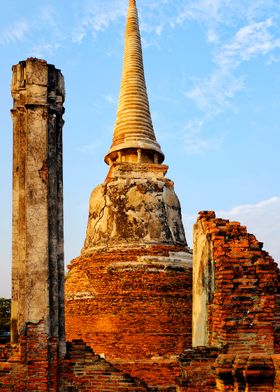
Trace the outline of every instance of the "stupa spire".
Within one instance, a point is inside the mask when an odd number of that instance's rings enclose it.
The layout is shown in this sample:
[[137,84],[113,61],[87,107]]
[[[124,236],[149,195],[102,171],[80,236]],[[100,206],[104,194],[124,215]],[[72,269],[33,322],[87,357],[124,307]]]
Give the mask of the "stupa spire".
[[126,162],[133,161],[141,162],[141,156],[144,162],[151,162],[160,163],[164,160],[164,156],[154,134],[147,93],[144,72],[141,41],[139,26],[137,9],[135,0],[129,0],[128,12],[125,35],[125,44],[123,70],[120,94],[112,145],[105,158],[106,163],[122,161],[121,155]]

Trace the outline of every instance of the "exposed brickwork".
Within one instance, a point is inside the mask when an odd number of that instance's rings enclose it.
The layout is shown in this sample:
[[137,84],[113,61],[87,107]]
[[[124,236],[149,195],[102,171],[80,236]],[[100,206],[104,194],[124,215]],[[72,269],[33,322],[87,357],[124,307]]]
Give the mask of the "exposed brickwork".
[[217,385],[215,391],[219,392],[228,391],[239,391],[270,392],[275,391],[274,387],[275,371],[275,367],[273,361],[272,356],[264,354],[252,354],[248,355],[240,354],[221,354],[216,361],[215,366],[217,377]]
[[[190,264],[175,262],[169,255],[186,249],[177,247],[163,246],[155,246],[144,249],[127,249],[122,251],[108,252],[98,252],[75,259],[70,266],[70,271],[66,281],[66,332],[68,341],[74,338],[82,339],[93,348],[96,353],[104,354],[108,361],[119,366],[134,377],[139,377],[151,385],[175,385],[175,379],[178,374],[174,370],[176,360],[174,356],[178,355],[191,346],[191,293],[192,271]],[[156,369],[157,377],[151,369]]]
[[177,390],[177,379],[181,374],[181,368],[177,356],[173,356],[173,358],[160,358],[151,360],[135,361],[128,362],[113,361],[114,366],[126,373],[133,375],[134,377],[138,377],[145,381],[148,385],[150,390],[155,391],[168,392],[172,392]]
[[275,370],[274,390],[274,392],[279,392],[280,390],[280,355],[278,354],[275,355],[272,355],[272,359],[274,364]]
[[27,367],[25,364],[8,362],[0,363],[0,388],[1,392],[23,392],[27,391],[26,386],[26,381],[28,376]]
[[205,321],[203,306],[207,306],[206,310],[207,322],[203,325],[204,331],[199,326],[195,326],[197,341],[205,339],[204,332],[208,332],[205,343],[209,348],[198,347],[185,353],[181,358],[182,376],[178,381],[181,391],[255,391],[279,391],[279,355],[275,354],[279,352],[279,270],[277,265],[267,252],[262,250],[262,244],[239,223],[216,218],[215,212],[201,212],[195,227],[194,234],[195,241],[194,252],[196,284],[200,285],[200,289],[193,292],[197,296],[195,304],[196,309],[194,322]]
[[[50,392],[59,391],[71,392],[86,391],[131,391],[223,392],[227,391],[280,392],[279,326],[278,303],[278,268],[269,255],[261,249],[262,245],[239,224],[215,218],[214,213],[201,213],[199,218],[213,251],[210,257],[214,260],[215,287],[209,305],[209,344],[213,346],[190,349],[190,322],[191,296],[191,268],[178,268],[178,263],[174,262],[174,254],[182,249],[158,246],[144,250],[125,250],[117,254],[113,252],[97,253],[74,260],[67,280],[73,291],[67,290],[67,310],[73,321],[68,326],[73,333],[82,334],[91,339],[91,343],[104,353],[111,363],[97,355],[80,340],[68,345],[66,359],[58,359],[58,341],[47,336],[45,322],[27,324],[25,336],[21,337],[19,346],[4,345],[0,347],[0,389],[4,392],[46,391]],[[170,332],[170,326],[179,331],[177,335]],[[152,331],[156,327],[160,333],[153,337]],[[104,317],[99,325],[95,317]],[[166,266],[171,254],[173,262]],[[214,342],[223,348],[216,349]],[[178,345],[173,343],[176,335]],[[175,323],[181,320],[181,327]],[[7,359],[13,348],[12,355]]]
[[176,380],[180,388],[180,392],[208,392],[213,391],[216,385],[216,375],[214,367],[215,362],[220,352],[220,349],[201,347],[196,348],[187,350],[180,356],[181,376]]
[[280,271],[278,274],[277,282],[275,282],[277,285],[277,292],[275,300],[274,323],[275,330],[274,345],[274,352],[276,353],[280,353]]
[[9,361],[5,363],[0,363],[0,381],[1,391],[14,391],[18,392],[29,391],[34,392],[43,391],[54,392],[58,390],[58,350],[59,348],[58,341],[53,338],[49,338],[46,332],[47,328],[44,322],[36,324],[31,324],[26,325],[26,335],[20,337],[20,342],[18,347],[15,346]]
[[277,265],[267,252],[262,250],[262,243],[258,242],[254,235],[247,233],[246,228],[239,223],[216,218],[214,212],[201,212],[198,220],[202,225],[203,229],[212,245],[212,260],[214,261],[215,289],[208,305],[209,335],[209,345],[218,347],[227,345],[229,353],[233,352],[241,354],[258,353],[265,353],[272,354],[275,349],[279,350],[279,342],[275,341],[276,331],[279,331],[279,315],[276,316],[276,310],[279,310],[279,300],[277,296],[279,271]]
[[128,375],[123,373],[106,361],[93,353],[93,351],[82,342],[77,340],[69,344],[66,358],[61,365],[60,372],[60,384],[64,391],[94,391],[98,392],[105,391],[125,391],[129,392],[144,391],[148,390],[146,385],[142,382],[133,379]]
[[6,343],[8,344],[1,344],[0,347],[0,362],[4,362],[7,361],[10,356],[12,351],[12,347],[10,343]]
[[57,350],[57,343],[53,342],[47,345],[46,335],[43,331],[42,324],[38,327],[33,324],[26,335],[28,336],[21,339],[20,350],[6,362],[0,363],[0,388],[1,392],[50,392],[63,391],[67,392],[90,391],[96,392],[107,391],[125,391],[130,392],[143,391],[148,391],[147,386],[141,381],[134,379],[127,374],[123,373],[106,361],[93,353],[93,351],[81,341],[75,341],[68,344],[66,358],[58,360],[56,355],[54,359],[53,347]]
[[[156,329],[157,315],[161,326],[174,321],[164,317],[166,304],[175,315],[173,305],[164,298],[161,279],[162,273],[160,267],[155,275],[146,265],[147,270],[135,265],[144,254],[142,250],[125,251],[116,253],[104,252],[81,257],[73,261],[67,285],[67,319],[69,331],[86,339],[119,368],[143,379],[153,388],[176,388],[179,392],[238,391],[279,391],[280,380],[278,355],[272,354],[279,352],[279,270],[272,258],[262,249],[262,245],[238,223],[216,218],[214,212],[202,212],[198,220],[210,245],[214,279],[213,291],[208,304],[208,343],[210,347],[198,347],[193,349],[182,346],[185,351],[179,358],[173,357],[173,363],[163,356],[155,360],[149,351],[152,344],[164,350],[169,346],[171,354],[178,354],[176,344],[172,349],[168,342],[169,337],[163,336],[162,345],[153,336],[149,341],[149,325]],[[190,304],[187,299],[189,294],[182,291],[184,281],[178,272],[171,277],[164,276],[165,287],[175,287],[173,301],[177,293],[184,293],[187,309]],[[160,246],[145,250],[150,257],[167,255]],[[146,327],[139,319],[141,311],[145,316]],[[160,304],[162,312],[157,313],[156,302]],[[159,292],[162,296],[166,302],[160,303]],[[141,301],[147,306],[144,313]],[[139,339],[144,329],[146,336]],[[156,292],[158,301],[152,301]],[[186,318],[181,325],[188,326]],[[111,291],[105,295],[109,284]],[[106,326],[107,331],[99,331]],[[179,343],[180,326],[177,337]],[[143,353],[147,359],[143,361]],[[130,292],[131,286],[135,292]],[[165,351],[159,351],[161,356]],[[102,324],[97,322],[98,317]]]

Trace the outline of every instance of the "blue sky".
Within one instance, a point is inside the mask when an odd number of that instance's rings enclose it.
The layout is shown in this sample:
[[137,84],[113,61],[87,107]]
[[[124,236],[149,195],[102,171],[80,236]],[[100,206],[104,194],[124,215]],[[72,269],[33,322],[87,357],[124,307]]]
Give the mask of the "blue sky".
[[[280,136],[279,128],[280,98],[280,75],[279,71],[280,51],[280,0],[137,0],[143,45],[146,80],[155,132],[169,166],[168,177],[172,179],[181,202],[189,245],[191,245],[192,226],[199,210],[215,210],[218,216],[240,221],[264,243],[264,247],[276,260],[280,261],[280,203],[279,158]],[[1,265],[0,296],[10,296],[11,234],[11,189],[12,125],[9,112],[12,106],[10,94],[11,66],[28,57],[43,58],[63,71],[66,86],[64,146],[65,263],[79,255],[84,241],[88,210],[88,200],[92,189],[104,180],[108,168],[103,159],[111,143],[120,83],[123,51],[123,37],[128,0],[94,0],[26,1],[12,0],[1,6],[0,25],[0,134],[0,196],[1,236],[0,259]]]

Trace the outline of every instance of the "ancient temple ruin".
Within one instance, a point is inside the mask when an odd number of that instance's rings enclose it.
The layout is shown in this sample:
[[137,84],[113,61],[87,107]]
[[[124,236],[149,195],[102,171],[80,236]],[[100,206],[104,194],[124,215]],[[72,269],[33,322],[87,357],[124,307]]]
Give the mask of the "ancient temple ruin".
[[[152,387],[159,384],[170,385],[175,384],[175,378],[179,373],[178,364],[175,356],[191,345],[191,253],[186,242],[179,201],[174,191],[173,182],[166,177],[168,166],[163,164],[164,156],[154,133],[145,82],[141,43],[136,5],[134,1],[129,2],[125,40],[124,62],[119,103],[111,147],[105,157],[105,162],[110,166],[105,182],[95,188],[90,196],[88,224],[85,241],[81,256],[72,261],[66,281],[66,325],[67,337],[71,339],[80,338],[87,342],[98,354],[102,355],[115,366],[135,377],[142,379]],[[159,374],[155,377],[154,372],[147,369],[155,369]]]
[[129,0],[125,40],[125,51],[120,96],[112,143],[105,157],[109,172],[103,183],[94,188],[90,197],[88,221],[82,254],[70,263],[65,282],[65,302],[64,297],[62,136],[65,91],[62,73],[46,61],[30,58],[13,67],[12,83],[14,136],[13,159],[13,235],[11,344],[0,345],[0,390],[4,392],[46,391],[51,392],[105,391],[202,392],[280,391],[280,299],[279,268],[260,242],[239,223],[217,218],[213,211],[201,211],[194,227],[193,252],[187,245],[182,220],[180,206],[172,181],[165,176],[169,168],[163,163],[165,157],[154,133],[145,81],[136,0]]

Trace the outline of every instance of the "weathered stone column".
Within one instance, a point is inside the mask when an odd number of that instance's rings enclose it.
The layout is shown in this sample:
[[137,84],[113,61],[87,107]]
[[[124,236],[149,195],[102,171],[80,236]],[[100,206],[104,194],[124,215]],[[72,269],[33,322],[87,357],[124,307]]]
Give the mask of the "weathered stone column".
[[13,247],[12,274],[12,313],[11,328],[12,342],[17,342],[20,336],[25,336],[29,325],[42,325],[47,337],[57,339],[60,355],[65,351],[64,314],[64,256],[63,233],[63,189],[62,166],[62,140],[64,89],[64,79],[60,71],[43,61],[31,58],[14,65],[11,90],[14,103],[12,114],[14,126],[13,135]]

